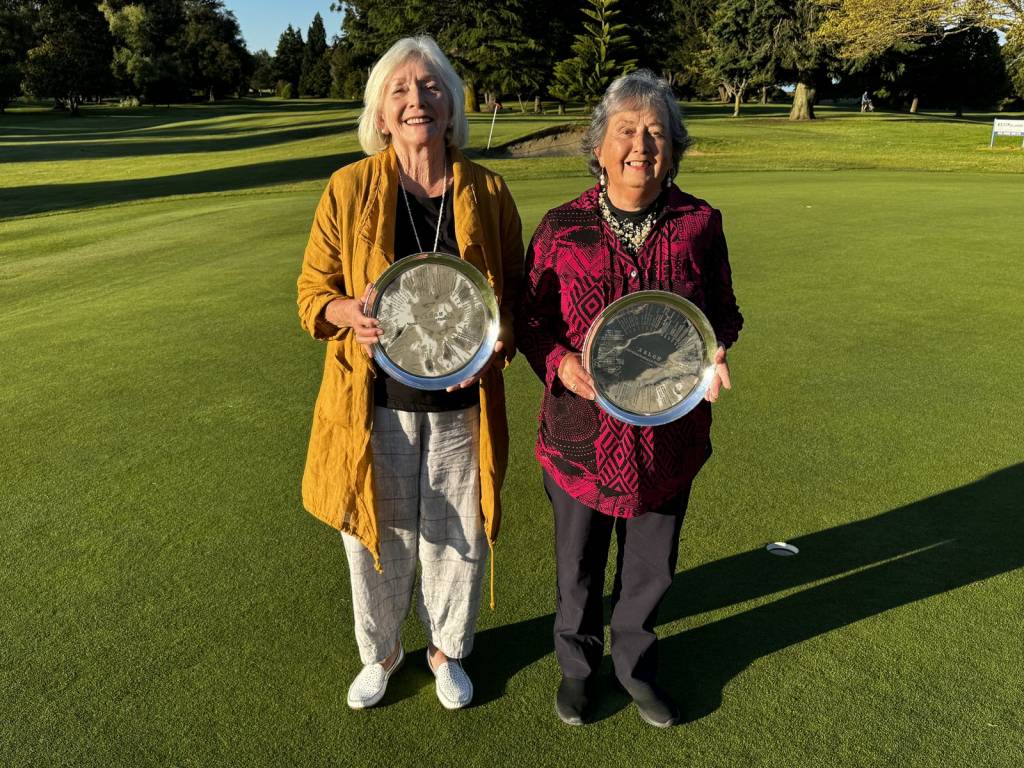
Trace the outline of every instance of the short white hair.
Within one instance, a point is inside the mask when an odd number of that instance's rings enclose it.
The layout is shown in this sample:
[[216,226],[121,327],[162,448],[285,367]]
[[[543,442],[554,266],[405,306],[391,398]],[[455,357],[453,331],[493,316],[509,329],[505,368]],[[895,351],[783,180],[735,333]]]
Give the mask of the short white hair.
[[433,39],[428,36],[400,38],[376,63],[370,73],[364,93],[364,108],[359,119],[358,136],[361,147],[367,155],[373,155],[384,150],[389,146],[391,138],[379,129],[387,86],[396,69],[411,59],[418,58],[430,66],[438,76],[441,86],[448,97],[450,108],[446,133],[446,145],[452,147],[461,147],[466,144],[469,132],[464,103],[463,83],[447,58]]

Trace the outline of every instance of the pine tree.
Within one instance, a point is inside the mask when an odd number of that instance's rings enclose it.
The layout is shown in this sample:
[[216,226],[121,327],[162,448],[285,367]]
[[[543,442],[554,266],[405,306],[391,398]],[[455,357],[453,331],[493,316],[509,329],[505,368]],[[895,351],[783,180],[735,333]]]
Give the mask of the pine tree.
[[289,85],[291,97],[297,97],[299,93],[299,84],[305,47],[300,30],[294,29],[290,24],[280,37],[274,59],[277,82]]
[[571,49],[575,55],[556,64],[554,72],[555,83],[551,89],[551,94],[560,101],[583,100],[588,106],[596,103],[613,80],[620,75],[627,73],[636,67],[636,59],[630,59],[619,62],[612,56],[627,53],[632,49],[625,25],[613,20],[620,14],[616,8],[617,0],[586,0],[590,8],[585,7],[581,10],[591,20],[583,22],[584,33],[576,35]]
[[327,97],[331,85],[330,66],[330,55],[327,45],[325,28],[321,14],[317,12],[308,30],[306,43],[304,48],[299,85],[299,94],[317,97]]

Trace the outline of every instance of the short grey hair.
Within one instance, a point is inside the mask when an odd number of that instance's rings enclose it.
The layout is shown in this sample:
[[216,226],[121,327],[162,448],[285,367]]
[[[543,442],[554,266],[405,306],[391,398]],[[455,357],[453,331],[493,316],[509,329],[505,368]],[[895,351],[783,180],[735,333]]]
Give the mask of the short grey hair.
[[463,147],[467,142],[469,130],[464,103],[463,82],[435,41],[429,36],[400,38],[376,63],[370,73],[364,95],[364,109],[360,116],[357,133],[361,147],[368,156],[386,150],[390,143],[390,137],[381,132],[379,125],[388,84],[396,69],[411,59],[418,58],[429,65],[436,73],[450,103],[449,123],[446,133],[446,145],[452,147]]
[[594,153],[595,148],[599,148],[605,137],[611,117],[622,110],[654,109],[663,107],[669,123],[668,127],[672,143],[672,166],[669,170],[669,180],[675,177],[683,155],[692,142],[684,125],[678,103],[668,82],[647,69],[640,69],[621,76],[614,80],[595,109],[582,140],[582,149],[588,157],[589,171],[596,177],[600,176],[601,166]]

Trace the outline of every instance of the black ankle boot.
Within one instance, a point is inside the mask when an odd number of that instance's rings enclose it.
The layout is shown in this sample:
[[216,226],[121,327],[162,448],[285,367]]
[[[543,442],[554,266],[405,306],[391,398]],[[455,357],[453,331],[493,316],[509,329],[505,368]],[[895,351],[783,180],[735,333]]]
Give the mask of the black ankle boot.
[[656,685],[632,681],[629,687],[622,686],[633,700],[642,719],[654,727],[665,728],[678,724],[680,719],[679,711],[675,703],[667,693]]
[[555,708],[556,713],[562,722],[571,725],[581,725],[589,722],[589,697],[587,691],[587,680],[562,677],[556,697]]

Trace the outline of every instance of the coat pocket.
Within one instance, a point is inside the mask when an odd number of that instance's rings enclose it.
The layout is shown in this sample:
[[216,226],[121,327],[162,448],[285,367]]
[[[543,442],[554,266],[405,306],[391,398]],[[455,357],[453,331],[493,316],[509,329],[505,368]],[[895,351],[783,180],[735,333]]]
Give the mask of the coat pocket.
[[334,361],[345,374],[350,374],[354,371],[349,358],[349,354],[345,344],[340,342],[335,345],[332,356]]

